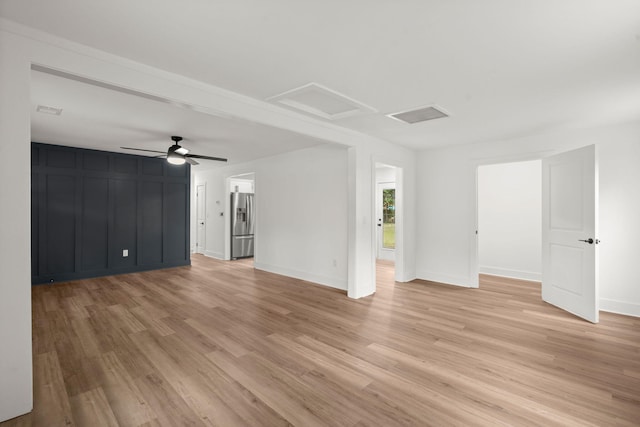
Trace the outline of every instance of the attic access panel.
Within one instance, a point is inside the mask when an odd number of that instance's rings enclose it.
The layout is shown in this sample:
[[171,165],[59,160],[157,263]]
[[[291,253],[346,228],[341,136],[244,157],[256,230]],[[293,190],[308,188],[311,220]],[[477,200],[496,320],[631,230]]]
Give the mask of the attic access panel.
[[330,120],[334,120],[356,115],[377,112],[375,109],[338,92],[313,82],[303,86],[293,89],[267,99],[267,101],[281,104],[294,109]]

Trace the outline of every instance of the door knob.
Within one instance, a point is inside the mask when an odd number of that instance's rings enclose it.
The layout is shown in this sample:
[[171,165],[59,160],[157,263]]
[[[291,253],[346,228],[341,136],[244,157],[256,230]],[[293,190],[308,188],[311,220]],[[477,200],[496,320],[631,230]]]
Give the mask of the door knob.
[[594,239],[590,238],[585,240],[579,239],[579,241],[584,242],[591,244],[595,243],[596,244],[600,243],[601,242],[597,239]]

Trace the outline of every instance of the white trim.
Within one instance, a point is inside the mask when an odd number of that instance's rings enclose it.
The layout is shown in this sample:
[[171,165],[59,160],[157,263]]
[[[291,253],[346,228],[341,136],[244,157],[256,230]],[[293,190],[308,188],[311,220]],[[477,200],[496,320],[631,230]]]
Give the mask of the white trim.
[[[196,237],[195,235],[196,244],[194,250],[197,253],[203,254],[208,250],[206,249],[207,243],[206,235],[207,225],[207,211],[206,207],[207,183],[206,181],[202,181],[195,184],[195,194],[196,198],[195,209],[195,220],[196,224],[195,231]],[[204,214],[204,229],[203,233],[204,245],[202,245],[198,238],[200,233],[198,232],[199,226],[198,209],[201,202],[203,204]],[[204,186],[203,202],[198,201],[198,187]]]
[[[395,220],[396,228],[396,246],[394,250],[394,257],[395,269],[394,280],[398,282],[408,282],[416,278],[414,274],[406,275],[405,270],[406,261],[405,238],[405,232],[406,220],[409,215],[405,206],[407,205],[405,176],[406,170],[406,166],[401,166],[403,162],[387,158],[382,162],[378,155],[371,156],[371,216],[371,241],[373,260],[371,276],[374,286],[374,292],[377,285],[376,263],[378,248],[378,229],[377,225],[378,185],[383,183],[377,183],[377,169],[381,166],[392,168],[395,170],[395,179],[393,182],[395,190],[396,206],[396,216]],[[361,295],[366,296],[370,294]]]
[[342,279],[319,275],[293,269],[262,263],[254,261],[254,267],[255,269],[269,272],[310,282],[342,290],[347,291],[347,279]]
[[363,298],[374,295],[375,294],[375,290],[372,292],[365,291],[363,292],[355,291],[351,293],[347,293],[349,294],[347,296],[352,299],[358,299]]
[[399,270],[396,262],[396,276],[395,278],[396,282],[403,283],[407,283],[417,279],[416,275],[415,274],[411,274],[407,275],[403,272]]
[[477,288],[469,277],[455,276],[445,274],[435,273],[430,272],[425,270],[417,271],[417,279],[435,282],[444,284],[457,286],[471,288]]
[[209,251],[211,250],[205,250],[203,254],[204,255],[207,257],[214,258],[220,260],[224,260],[224,254],[219,252]]
[[396,269],[396,276],[395,280],[398,282],[403,283],[407,283],[417,279],[416,274],[406,275],[401,272],[398,278],[398,269]]
[[640,304],[637,304],[614,300],[613,299],[599,298],[600,305],[599,310],[603,311],[623,315],[636,317],[640,317]]
[[479,266],[479,274],[485,274],[504,277],[524,280],[541,282],[542,278],[541,272],[533,272],[516,270],[497,267],[491,266]]

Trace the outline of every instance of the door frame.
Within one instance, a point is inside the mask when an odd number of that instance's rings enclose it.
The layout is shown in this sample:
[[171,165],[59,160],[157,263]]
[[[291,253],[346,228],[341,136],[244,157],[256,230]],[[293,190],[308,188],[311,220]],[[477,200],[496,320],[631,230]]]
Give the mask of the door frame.
[[[384,222],[383,203],[382,192],[386,189],[396,189],[396,182],[377,182],[376,178],[376,201],[375,199],[376,213],[374,219],[376,223],[376,258],[389,261],[395,261],[395,247],[391,249],[383,247],[384,235]],[[378,221],[382,221],[382,226],[378,226]],[[396,203],[394,193],[394,208]]]
[[258,259],[258,249],[256,243],[258,239],[258,234],[259,228],[257,222],[258,208],[257,210],[258,194],[258,181],[256,172],[243,172],[239,173],[235,173],[224,177],[224,187],[223,194],[225,218],[224,224],[224,260],[231,260],[231,208],[230,203],[231,183],[234,179],[242,179],[250,176],[253,182],[255,212],[256,216],[254,227],[254,256],[252,259],[254,263]]
[[[206,182],[196,184],[196,213],[195,217],[196,223],[196,240],[195,253],[205,254],[206,250],[206,230],[207,226],[206,221],[207,218],[206,213]],[[202,235],[200,236],[199,229],[200,229],[199,218],[199,210],[201,203],[204,213],[204,221]],[[199,195],[198,190],[201,186],[203,189],[203,200],[201,201]],[[200,241],[200,237],[203,239],[203,242]]]
[[[546,150],[516,155],[498,156],[474,160],[472,169],[474,184],[473,189],[473,193],[470,197],[474,204],[475,209],[470,209],[471,214],[469,218],[470,230],[469,236],[470,242],[469,248],[470,252],[469,263],[469,269],[471,276],[469,279],[468,288],[479,288],[479,267],[478,222],[478,170],[480,166],[505,163],[513,163],[537,160],[542,160],[543,158],[586,147],[586,145],[578,147],[565,147],[561,149]],[[598,200],[596,196],[596,217],[598,208]],[[596,301],[599,301],[599,294],[595,294]],[[596,179],[598,179],[598,172],[596,167]],[[596,165],[598,162],[596,153]]]
[[475,288],[479,288],[479,250],[478,227],[479,206],[478,205],[478,186],[479,182],[478,175],[479,167],[489,165],[524,162],[528,161],[541,160],[545,157],[562,152],[557,150],[544,150],[518,155],[497,156],[480,159],[477,159],[473,162],[472,169],[473,176],[469,178],[474,181],[473,192],[470,196],[475,209],[470,209],[469,224],[469,238],[470,242],[469,247],[470,254],[469,259],[469,267],[470,277],[467,287]]
[[[407,281],[404,274],[405,268],[404,244],[405,202],[404,168],[396,164],[376,159],[372,156],[371,163],[371,182],[370,187],[371,201],[371,218],[376,218],[376,195],[377,191],[376,172],[376,168],[380,166],[387,166],[395,169],[396,225],[395,273],[395,281],[400,282]],[[375,289],[377,277],[376,276],[376,270],[377,238],[375,237],[377,232],[377,221],[371,221],[371,267],[372,271],[371,275]]]
[[[522,160],[484,164],[478,165],[476,169],[476,190],[478,195],[476,199],[477,220],[478,226],[476,229],[480,232],[479,216],[479,206],[481,201],[479,196],[481,183],[479,177],[481,168],[502,165],[519,165],[525,163],[532,163],[537,162],[537,166],[542,170],[542,159],[534,159],[532,160]],[[513,276],[509,276],[507,271],[504,272],[508,274],[500,274],[499,272],[493,273],[483,273],[486,274],[494,274],[498,276],[511,277],[521,280],[534,281],[541,282],[542,274],[540,273],[536,275],[529,271],[517,271],[520,275],[520,277]],[[479,245],[482,235],[480,233],[477,235],[476,244],[478,247],[478,271],[480,275],[480,252]],[[537,207],[539,213],[542,208],[542,202]],[[539,188],[541,187],[542,183],[541,181],[536,181]],[[485,185],[485,191],[491,188]],[[542,237],[539,234],[538,237]]]

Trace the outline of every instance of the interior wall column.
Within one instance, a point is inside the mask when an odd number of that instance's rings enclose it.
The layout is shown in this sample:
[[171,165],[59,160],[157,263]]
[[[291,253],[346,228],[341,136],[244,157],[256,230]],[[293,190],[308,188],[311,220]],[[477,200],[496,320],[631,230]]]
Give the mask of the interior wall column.
[[13,34],[0,30],[0,121],[0,157],[4,160],[0,172],[0,344],[0,422],[31,411],[32,407],[32,355],[31,332],[30,205],[30,61],[20,41]]

